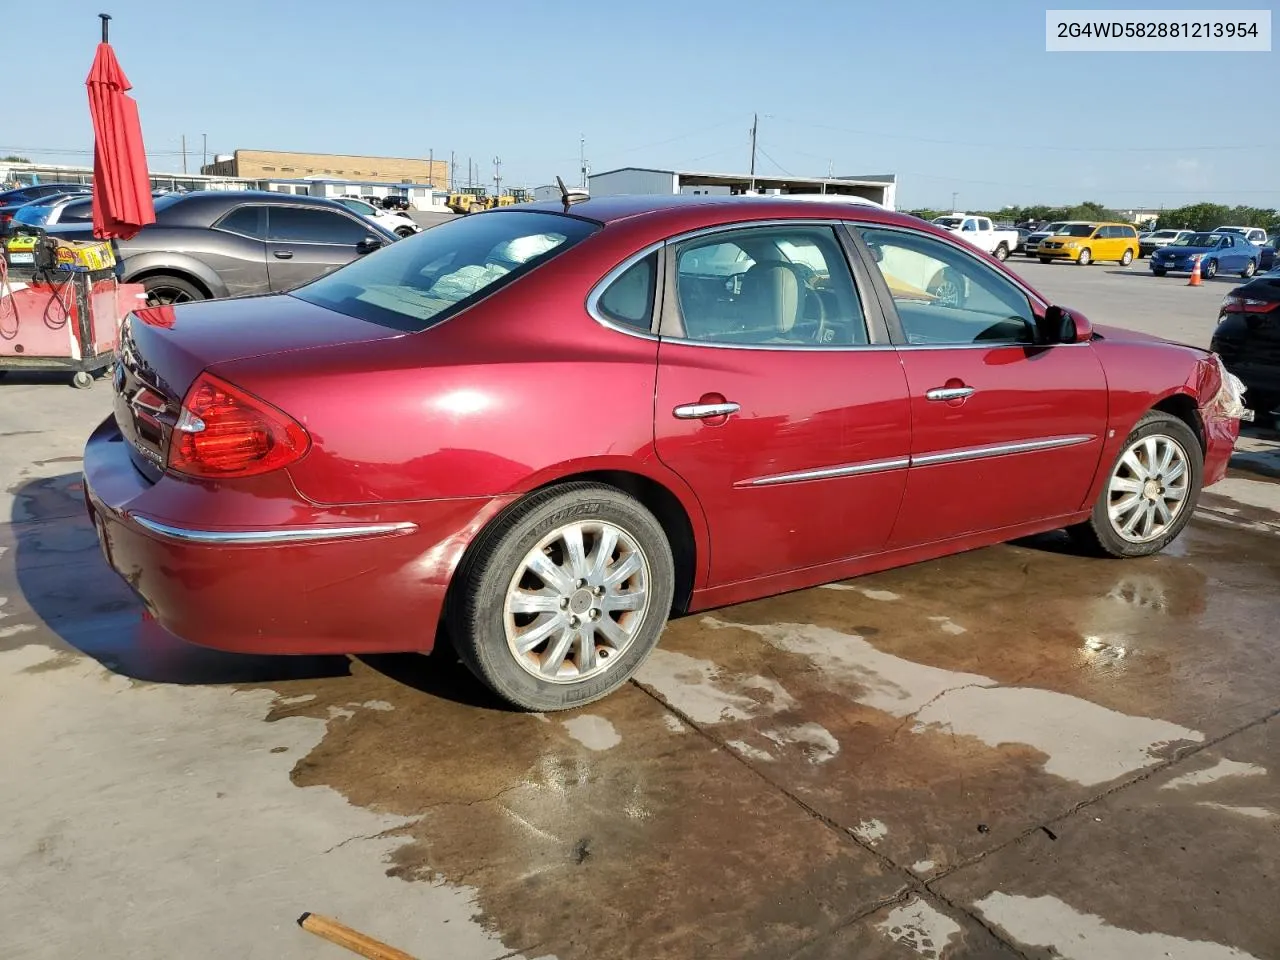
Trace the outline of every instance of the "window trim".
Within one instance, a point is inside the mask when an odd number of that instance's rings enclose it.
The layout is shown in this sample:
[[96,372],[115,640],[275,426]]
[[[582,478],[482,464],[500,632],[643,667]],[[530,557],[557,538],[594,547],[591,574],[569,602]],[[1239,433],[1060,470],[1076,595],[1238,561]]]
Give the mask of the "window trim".
[[[1008,282],[1026,297],[1035,321],[1041,319],[1049,305],[1042,297],[1016,277],[995,268],[985,262],[970,249],[950,238],[915,230],[896,224],[877,223],[868,221],[845,221],[851,240],[867,263],[874,265],[875,261],[861,234],[862,229],[878,230],[922,237],[950,247],[975,263],[982,269],[995,274]],[[1040,350],[1063,347],[1088,347],[1088,343],[1059,344],[986,342],[980,343],[930,344],[913,344],[908,341],[890,291],[880,270],[876,268],[871,273],[871,283],[888,327],[894,349],[912,351],[996,349]]]
[[[270,236],[271,230],[270,216],[273,209],[281,208],[298,209],[333,214],[356,223],[367,230],[372,226],[367,219],[357,217],[344,207],[340,210],[306,204],[286,203],[261,204],[267,211],[264,243],[287,244],[330,247],[355,247],[362,241],[351,243],[344,243],[325,241],[275,239]],[[385,237],[380,236],[376,230],[370,230],[366,235],[385,242]]]
[[740,221],[699,228],[669,237],[663,245],[664,276],[676,277],[676,247],[688,241],[717,234],[751,229],[806,226],[825,227],[830,230],[850,272],[861,306],[869,342],[865,344],[820,345],[798,344],[752,344],[718,343],[696,340],[685,336],[674,283],[665,283],[660,306],[661,315],[657,325],[658,339],[698,348],[784,352],[856,352],[894,348],[878,296],[865,294],[871,288],[872,281],[859,251],[847,242],[847,227],[862,222],[828,218],[798,218]]
[[[639,338],[654,341],[661,339],[656,333],[663,305],[666,267],[666,257],[661,255],[666,241],[657,241],[630,255],[607,272],[590,290],[585,305],[586,311],[595,321],[608,329]],[[654,283],[654,293],[649,330],[619,323],[608,318],[600,308],[599,301],[610,286],[634,265],[657,252]]]

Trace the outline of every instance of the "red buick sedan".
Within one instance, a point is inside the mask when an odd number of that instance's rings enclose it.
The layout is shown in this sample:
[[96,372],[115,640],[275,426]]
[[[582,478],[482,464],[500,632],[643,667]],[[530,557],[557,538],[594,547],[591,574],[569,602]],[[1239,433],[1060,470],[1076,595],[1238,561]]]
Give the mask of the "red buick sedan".
[[998,262],[919,220],[873,208],[755,198],[622,197],[501,209],[457,220],[393,245],[287,294],[141,310],[127,320],[114,382],[114,414],[91,435],[85,454],[87,502],[108,559],[168,630],[197,644],[262,654],[427,651],[445,634],[474,673],[512,705],[552,711],[593,701],[621,685],[647,657],[669,616],[783,592],[1063,527],[1093,551],[1128,558],[1162,550],[1187,524],[1201,488],[1222,478],[1244,413],[1241,390],[1211,353],[1089,323],[1082,315],[1051,304]]

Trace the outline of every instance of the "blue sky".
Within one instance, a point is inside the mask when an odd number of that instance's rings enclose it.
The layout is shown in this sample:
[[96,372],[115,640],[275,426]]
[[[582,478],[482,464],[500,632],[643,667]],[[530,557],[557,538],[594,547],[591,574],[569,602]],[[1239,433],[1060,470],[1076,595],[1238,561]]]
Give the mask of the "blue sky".
[[[1044,9],[1101,7],[1103,3],[925,0],[889,2],[718,0],[631,3],[493,0],[475,4],[390,0],[227,0],[199,4],[166,0],[107,0],[61,6],[56,30],[39,3],[5,3],[0,26],[9,38],[27,37],[40,62],[25,73],[29,110],[7,105],[0,126],[0,154],[18,150],[44,160],[87,164],[92,141],[83,82],[97,37],[100,5],[114,14],[112,41],[135,89],[153,169],[181,170],[180,137],[186,133],[189,170],[198,168],[204,133],[211,153],[260,148],[446,158],[454,151],[462,179],[470,156],[491,179],[496,154],[506,183],[536,186],[560,176],[576,181],[580,135],[595,172],[628,165],[735,171],[747,169],[752,112],[760,113],[758,171],[803,175],[897,172],[900,207],[950,206],[953,190],[961,207],[1096,200],[1119,207],[1174,206],[1199,200],[1280,207],[1275,165],[1280,139],[1275,93],[1280,53],[1052,54],[1044,52]],[[1187,83],[1181,77],[1226,77],[1220,89]],[[1190,106],[1179,95],[1200,89],[1207,97]],[[1214,5],[1161,0],[1162,9]]]

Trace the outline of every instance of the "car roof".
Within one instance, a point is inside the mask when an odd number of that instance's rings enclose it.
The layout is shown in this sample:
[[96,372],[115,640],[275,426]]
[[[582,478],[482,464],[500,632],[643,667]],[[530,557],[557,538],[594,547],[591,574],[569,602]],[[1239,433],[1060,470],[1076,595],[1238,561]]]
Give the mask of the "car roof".
[[[821,204],[788,199],[781,196],[617,195],[591,198],[571,204],[567,213],[606,224],[643,219],[688,221],[687,226],[694,229],[703,222],[709,225],[738,220],[763,220],[778,218],[859,220],[877,223],[917,227],[925,222],[918,218],[869,205],[842,203]],[[562,213],[567,211],[562,201],[541,201],[498,209],[502,211],[536,211]]]

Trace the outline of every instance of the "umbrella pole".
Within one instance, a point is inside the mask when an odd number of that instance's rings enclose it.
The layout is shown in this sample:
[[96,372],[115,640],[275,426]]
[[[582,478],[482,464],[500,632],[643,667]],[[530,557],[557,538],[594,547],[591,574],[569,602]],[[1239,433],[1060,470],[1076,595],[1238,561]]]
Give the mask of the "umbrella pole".
[[112,18],[110,14],[100,12],[99,17],[101,21],[101,43],[108,43],[109,29],[109,22]]

